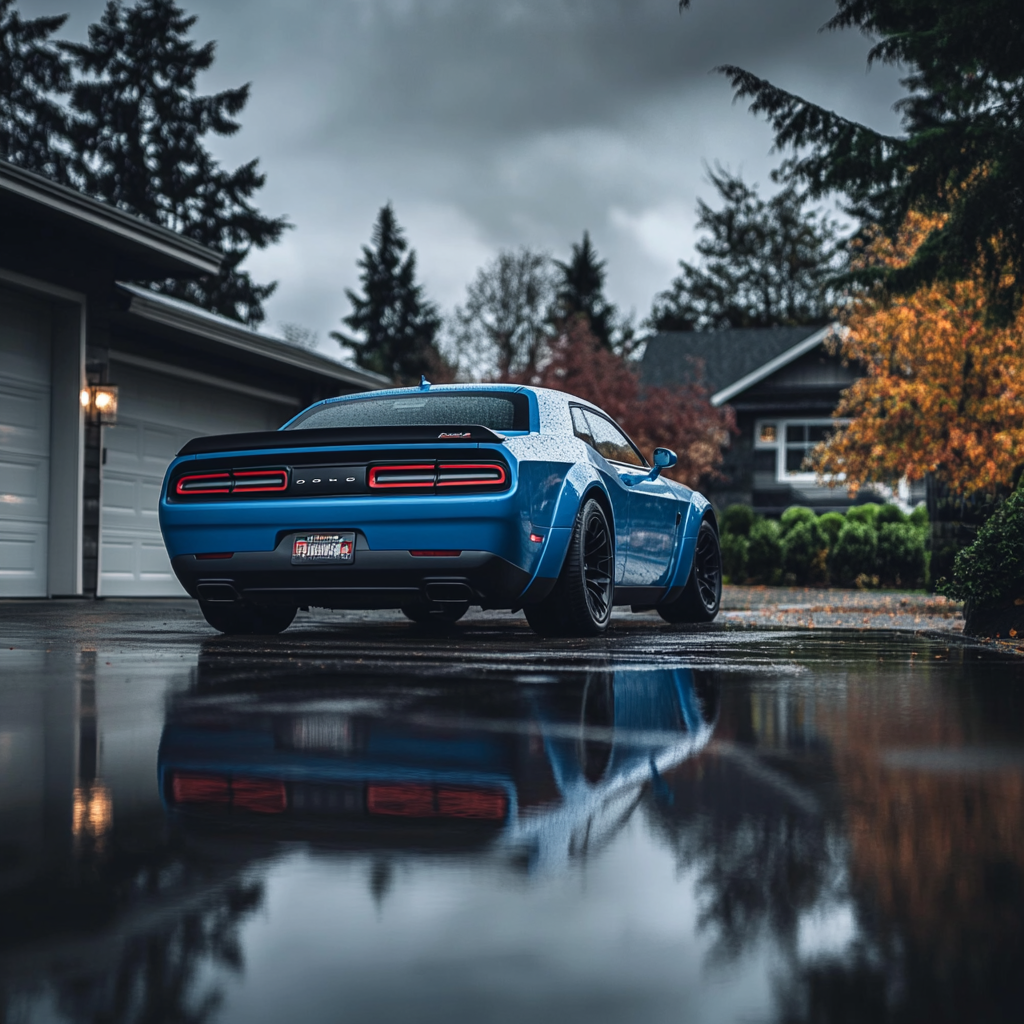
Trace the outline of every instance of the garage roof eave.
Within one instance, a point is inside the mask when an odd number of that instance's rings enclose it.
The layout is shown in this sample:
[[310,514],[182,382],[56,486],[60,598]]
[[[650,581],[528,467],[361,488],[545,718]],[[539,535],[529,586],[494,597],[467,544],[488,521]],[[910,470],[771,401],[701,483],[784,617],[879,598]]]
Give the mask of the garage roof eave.
[[59,216],[67,217],[85,227],[108,237],[115,248],[123,248],[135,253],[145,252],[160,265],[161,271],[180,276],[210,275],[219,273],[224,259],[222,254],[167,228],[157,225],[32,172],[0,160],[0,195]]
[[359,390],[374,390],[393,385],[387,377],[364,369],[348,366],[270,336],[261,334],[225,317],[209,312],[184,301],[157,293],[135,285],[119,282],[118,287],[131,298],[127,313],[150,323],[173,329],[236,351],[242,351],[315,376],[330,378]]

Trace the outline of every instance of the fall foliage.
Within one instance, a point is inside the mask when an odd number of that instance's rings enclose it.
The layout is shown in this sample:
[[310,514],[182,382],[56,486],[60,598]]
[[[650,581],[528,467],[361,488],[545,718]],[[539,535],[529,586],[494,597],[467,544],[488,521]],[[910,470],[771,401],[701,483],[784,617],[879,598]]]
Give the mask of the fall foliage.
[[642,388],[637,372],[627,360],[598,342],[583,316],[569,321],[564,330],[550,343],[549,358],[538,372],[518,382],[567,392],[593,403],[614,418],[648,457],[656,446],[672,448],[678,455],[678,465],[664,474],[695,487],[702,478],[714,474],[722,459],[722,449],[735,425],[732,410],[712,407],[705,389],[699,385]]
[[[862,366],[866,374],[843,393],[834,417],[851,421],[813,452],[811,464],[822,477],[833,478],[842,473],[852,493],[869,481],[894,484],[902,478],[917,480],[932,472],[958,494],[1009,485],[1024,459],[1024,312],[1006,327],[993,326],[987,316],[986,289],[979,273],[978,278],[928,285],[908,296],[892,295],[879,286],[855,296],[843,314],[845,333],[838,343],[844,359]],[[888,270],[906,265],[936,226],[936,219],[911,213],[894,241],[879,233],[864,246],[856,261],[860,269]]]

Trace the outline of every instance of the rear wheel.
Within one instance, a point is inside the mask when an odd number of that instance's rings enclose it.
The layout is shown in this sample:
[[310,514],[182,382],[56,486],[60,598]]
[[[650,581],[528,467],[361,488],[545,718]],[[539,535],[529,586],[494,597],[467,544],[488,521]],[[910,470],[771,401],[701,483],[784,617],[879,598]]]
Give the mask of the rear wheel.
[[429,625],[444,625],[454,623],[463,617],[469,609],[469,602],[464,603],[447,603],[431,605],[426,603],[405,605],[401,609],[404,615],[412,621],[418,624]]
[[199,601],[200,609],[208,624],[221,633],[239,635],[276,635],[287,629],[294,619],[298,609],[293,606],[259,606],[243,603],[214,603]]
[[602,505],[594,499],[588,499],[580,509],[562,570],[552,591],[545,600],[523,607],[529,624],[541,636],[595,636],[605,632],[611,615],[614,584],[614,540]]
[[699,529],[691,572],[683,591],[676,600],[657,606],[657,611],[664,620],[671,623],[686,623],[709,622],[716,617],[720,608],[722,584],[722,565],[720,545],[717,533],[711,523],[704,519]]

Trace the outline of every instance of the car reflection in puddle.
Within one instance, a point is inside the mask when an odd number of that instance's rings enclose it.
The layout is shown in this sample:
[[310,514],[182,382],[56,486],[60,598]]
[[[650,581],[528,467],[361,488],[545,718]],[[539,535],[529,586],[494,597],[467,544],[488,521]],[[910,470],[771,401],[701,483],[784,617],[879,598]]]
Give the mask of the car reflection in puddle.
[[556,865],[614,833],[651,783],[657,795],[663,774],[701,751],[712,737],[719,695],[711,676],[688,668],[650,669],[631,668],[515,678],[517,683],[417,678],[413,688],[405,677],[325,678],[313,689],[285,676],[258,692],[238,693],[201,662],[195,690],[171,700],[159,750],[159,791],[170,819],[186,831],[264,839],[300,840],[352,849],[493,850],[523,861],[532,869]]

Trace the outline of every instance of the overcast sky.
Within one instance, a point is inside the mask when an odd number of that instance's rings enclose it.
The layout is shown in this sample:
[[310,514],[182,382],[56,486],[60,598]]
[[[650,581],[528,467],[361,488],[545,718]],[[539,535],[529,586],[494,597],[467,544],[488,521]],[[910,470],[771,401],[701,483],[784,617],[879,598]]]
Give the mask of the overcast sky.
[[[325,352],[339,352],[325,336],[348,310],[343,288],[357,285],[356,261],[380,206],[390,199],[414,249],[427,290],[446,310],[459,301],[475,269],[502,248],[529,244],[563,258],[587,228],[608,265],[607,294],[624,310],[645,316],[655,293],[667,286],[679,257],[692,257],[697,196],[711,198],[703,164],[717,161],[770,189],[769,171],[778,162],[765,124],[734,103],[728,81],[709,71],[719,63],[735,63],[858,120],[891,132],[898,128],[891,107],[900,92],[895,69],[865,67],[868,40],[854,32],[818,33],[835,8],[832,0],[693,0],[692,9],[679,14],[676,0],[180,0],[198,19],[196,38],[217,40],[217,63],[202,84],[206,92],[250,81],[253,94],[236,138],[212,142],[213,151],[232,165],[258,155],[269,179],[257,202],[267,213],[284,214],[296,225],[281,244],[250,258],[248,265],[258,280],[279,280],[278,291],[268,304],[268,329],[290,320],[320,331]],[[24,14],[71,12],[65,36],[80,37],[102,11],[102,0],[20,0]]]

